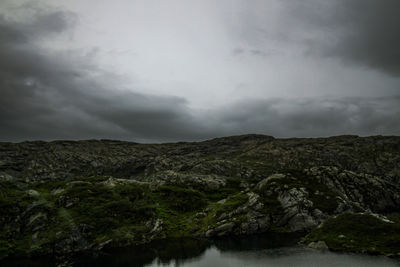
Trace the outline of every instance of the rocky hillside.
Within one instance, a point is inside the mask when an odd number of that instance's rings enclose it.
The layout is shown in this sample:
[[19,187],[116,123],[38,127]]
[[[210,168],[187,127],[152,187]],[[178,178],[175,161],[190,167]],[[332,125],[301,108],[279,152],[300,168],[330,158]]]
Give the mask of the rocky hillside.
[[0,143],[0,258],[53,254],[59,257],[83,251],[93,251],[142,243],[170,237],[190,237],[209,238],[227,235],[244,235],[265,232],[304,232],[304,242],[315,247],[328,247],[333,250],[356,251],[394,255],[400,251],[400,215],[400,137],[370,137],[344,136],[308,139],[281,139],[260,135],[244,135],[190,143],[146,144],[108,140]]

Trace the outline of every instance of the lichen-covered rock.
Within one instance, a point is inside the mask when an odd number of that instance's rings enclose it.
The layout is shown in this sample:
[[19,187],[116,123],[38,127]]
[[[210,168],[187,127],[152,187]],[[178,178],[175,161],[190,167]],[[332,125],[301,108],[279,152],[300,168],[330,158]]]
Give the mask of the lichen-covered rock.
[[231,232],[234,227],[235,227],[235,223],[233,222],[226,222],[228,223],[224,223],[214,228],[207,231],[206,234],[207,237],[216,236],[221,236],[226,235]]
[[[147,243],[155,239],[174,237],[212,237],[230,235],[245,235],[271,231],[316,231],[325,230],[324,225],[344,214],[363,214],[376,219],[377,225],[383,224],[394,233],[399,222],[394,214],[400,212],[400,137],[370,137],[342,136],[327,138],[303,139],[281,139],[260,135],[244,135],[190,143],[144,144],[106,140],[0,143],[0,258],[21,254],[30,255],[56,254],[60,259],[65,259],[64,255],[87,250],[98,250],[110,247]],[[353,249],[358,240],[350,232],[338,229],[335,240],[325,240],[323,234],[307,239],[315,247],[323,247],[321,242],[325,242],[330,249],[335,244],[345,244]],[[385,240],[382,246],[397,245],[400,238],[394,235],[394,239]],[[389,251],[382,248],[363,248],[367,251]]]
[[323,241],[315,241],[317,242],[312,242],[308,244],[308,247],[313,249],[322,250],[327,250],[329,249],[325,242]]

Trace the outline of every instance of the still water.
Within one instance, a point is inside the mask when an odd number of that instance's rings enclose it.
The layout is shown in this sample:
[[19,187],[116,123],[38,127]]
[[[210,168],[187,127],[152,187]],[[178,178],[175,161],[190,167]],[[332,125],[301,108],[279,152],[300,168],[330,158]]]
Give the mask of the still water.
[[400,266],[394,261],[380,257],[353,255],[342,255],[331,253],[323,253],[296,247],[276,249],[264,250],[249,252],[222,252],[213,246],[202,255],[196,258],[180,261],[174,261],[164,264],[158,260],[154,260],[152,263],[144,266],[177,266],[200,267],[209,267],[213,266],[217,267],[240,266],[263,266],[267,267],[288,266],[296,267],[307,266],[307,267],[338,266],[364,267],[369,266]]
[[297,245],[300,236],[279,234],[281,235],[263,235],[241,238],[218,239],[212,242],[195,240],[191,239],[185,240],[171,240],[157,243],[147,247],[114,251],[107,255],[100,256],[95,260],[88,262],[81,262],[79,266],[177,266],[200,267],[270,266],[317,267],[336,267],[349,266],[353,267],[400,266],[400,261],[384,257],[355,254],[343,254],[328,252],[323,252],[310,249]]
[[[356,267],[373,267],[380,266],[389,267],[400,266],[400,261],[379,256],[373,256],[358,254],[343,254],[317,251],[297,245],[300,237],[292,234],[282,234],[276,235],[266,234],[240,238],[227,238],[210,241],[190,239],[182,239],[158,241],[144,246],[112,250],[95,256],[83,255],[68,262],[74,266],[94,266],[98,267],[129,266],[173,266],[206,267],[265,266],[314,267],[341,267],[345,266]],[[0,266],[53,266],[58,263],[49,258],[41,260],[16,260],[4,262],[0,262]]]

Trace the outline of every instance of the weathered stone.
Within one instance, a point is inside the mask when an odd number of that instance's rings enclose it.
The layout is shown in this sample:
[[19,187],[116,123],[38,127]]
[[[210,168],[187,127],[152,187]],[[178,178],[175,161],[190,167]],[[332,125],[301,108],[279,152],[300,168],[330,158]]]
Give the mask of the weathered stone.
[[216,236],[222,236],[227,234],[230,233],[235,225],[236,224],[232,222],[228,222],[223,224],[222,224],[212,229],[207,231],[206,234],[207,237]]
[[275,174],[268,176],[268,177],[257,184],[257,188],[260,189],[261,189],[270,182],[274,180],[285,178],[286,176],[287,175],[283,174],[277,173],[279,174]]
[[33,189],[27,191],[27,192],[30,197],[36,198],[40,197],[40,193],[35,190],[31,190]]
[[40,212],[31,216],[30,217],[28,222],[27,225],[30,228],[34,231],[36,231],[42,228],[46,225],[47,221],[47,214]]
[[315,242],[312,242],[309,244],[308,245],[309,248],[320,250],[327,250],[329,249],[325,242],[323,241],[319,241]]

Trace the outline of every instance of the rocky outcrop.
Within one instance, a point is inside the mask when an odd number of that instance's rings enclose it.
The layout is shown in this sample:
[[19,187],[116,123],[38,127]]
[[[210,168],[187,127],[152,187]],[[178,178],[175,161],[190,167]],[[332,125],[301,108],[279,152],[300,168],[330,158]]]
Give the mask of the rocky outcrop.
[[317,242],[312,242],[308,244],[309,249],[310,248],[324,251],[329,249],[325,242],[323,241],[315,241]]
[[[328,138],[304,139],[276,139],[272,137],[259,135],[242,136],[221,138],[195,143],[145,144],[107,140],[0,143],[0,206],[2,213],[0,220],[0,258],[19,254],[28,255],[54,254],[59,256],[86,250],[94,251],[114,247],[145,243],[155,239],[184,236],[210,238],[231,235],[247,235],[270,231],[279,232],[309,232],[322,227],[323,223],[342,214],[372,214],[381,218],[400,211],[400,137],[371,137],[343,136]],[[320,239],[313,239],[310,246],[316,248],[325,247]]]

